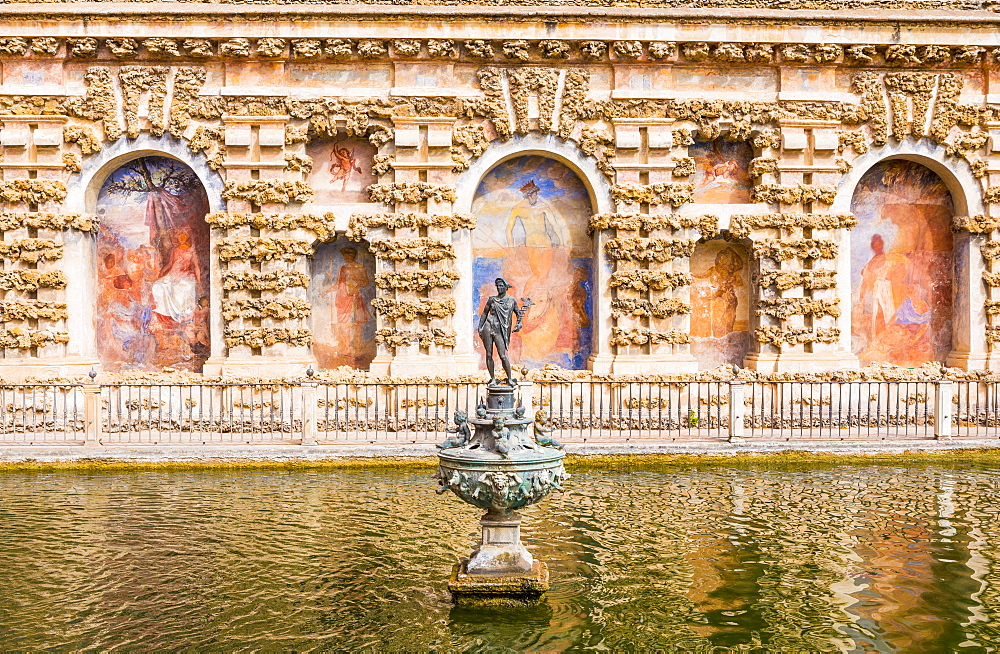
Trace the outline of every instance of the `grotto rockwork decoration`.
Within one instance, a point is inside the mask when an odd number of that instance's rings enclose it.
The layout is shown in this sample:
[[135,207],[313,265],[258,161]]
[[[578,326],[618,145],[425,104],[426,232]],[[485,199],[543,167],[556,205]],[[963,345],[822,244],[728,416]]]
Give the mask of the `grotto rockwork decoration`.
[[[546,17],[508,6],[440,13],[441,34],[428,34],[420,23],[358,3],[304,19],[278,2],[263,13],[215,2],[210,16],[188,3],[159,3],[156,16],[137,13],[125,24],[93,3],[42,4],[44,20],[12,5],[8,31],[0,39],[4,94],[0,95],[0,342],[3,379],[84,374],[104,361],[104,370],[198,368],[207,355],[207,311],[213,312],[208,374],[287,376],[321,365],[365,367],[374,339],[378,353],[366,367],[375,376],[465,375],[486,361],[469,327],[500,276],[536,304],[509,346],[520,364],[643,375],[737,361],[749,331],[744,365],[763,372],[818,372],[870,362],[946,361],[950,330],[956,366],[1000,367],[1000,147],[1000,109],[989,89],[1000,62],[991,48],[994,26],[966,20],[982,3],[903,3],[913,26],[906,43],[897,43],[898,7],[871,7],[864,26],[844,16],[812,31],[794,7],[846,7],[841,1],[795,2],[771,21],[719,11],[676,31],[671,9],[588,23],[586,9],[559,8],[586,30],[547,32]],[[949,272],[944,202],[917,173],[890,175],[894,184],[865,180],[856,199],[857,232],[848,190],[875,161],[893,157],[927,158],[949,183],[960,234]],[[215,253],[198,221],[183,230],[199,189],[157,188],[160,162],[172,157],[190,164],[208,188]],[[146,159],[152,184],[103,191],[97,207],[91,205],[104,165],[131,149]],[[742,226],[741,245],[693,252],[695,245]],[[932,243],[913,241],[898,224],[904,205],[923,213],[912,221]],[[96,263],[89,247],[95,209],[104,223]],[[139,233],[127,225],[145,225],[146,204],[161,220]],[[357,244],[340,246],[317,252],[340,234]],[[144,181],[142,168],[127,162],[123,174]],[[341,37],[364,21],[369,36]],[[343,355],[338,341],[370,348]],[[332,334],[334,317],[349,336]],[[713,279],[728,289],[710,296]]]
[[98,275],[97,324],[99,354],[106,370],[160,370],[166,367],[199,371],[210,353],[209,272],[209,228],[204,219],[209,207],[206,192],[194,172],[184,164],[166,157],[140,157],[116,169],[104,182],[98,195],[97,212],[101,222],[97,240]]

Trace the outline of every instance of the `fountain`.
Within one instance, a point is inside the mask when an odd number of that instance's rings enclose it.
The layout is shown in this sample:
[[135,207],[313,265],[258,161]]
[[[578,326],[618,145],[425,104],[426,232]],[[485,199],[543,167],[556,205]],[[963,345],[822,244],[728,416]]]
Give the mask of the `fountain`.
[[[549,587],[547,566],[534,558],[521,542],[519,509],[539,501],[554,489],[561,490],[563,481],[569,477],[564,468],[562,446],[548,435],[543,426],[544,414],[528,418],[522,402],[515,395],[513,377],[507,353],[511,332],[520,330],[524,312],[531,301],[522,299],[523,309],[505,292],[509,287],[504,279],[496,279],[497,296],[489,298],[480,321],[479,333],[487,350],[487,367],[491,377],[485,400],[481,400],[472,419],[460,411],[455,414],[455,427],[440,448],[438,470],[439,494],[450,490],[466,502],[487,511],[481,519],[482,540],[470,556],[455,565],[448,586],[456,603],[470,605],[521,605],[536,602]],[[492,352],[495,347],[507,376],[505,383],[496,381]],[[510,327],[515,315],[517,325]]]

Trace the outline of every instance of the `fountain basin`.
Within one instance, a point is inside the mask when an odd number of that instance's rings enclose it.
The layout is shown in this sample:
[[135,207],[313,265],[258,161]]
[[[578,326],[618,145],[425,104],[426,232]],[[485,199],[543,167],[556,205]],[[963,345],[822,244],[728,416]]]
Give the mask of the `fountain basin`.
[[439,454],[439,466],[437,476],[440,486],[439,492],[450,490],[467,503],[486,510],[513,511],[538,502],[554,489],[561,489],[563,481],[569,478],[563,464],[564,452],[551,448],[539,447],[535,450],[522,450],[505,457],[495,452],[477,449],[464,449],[445,450]]

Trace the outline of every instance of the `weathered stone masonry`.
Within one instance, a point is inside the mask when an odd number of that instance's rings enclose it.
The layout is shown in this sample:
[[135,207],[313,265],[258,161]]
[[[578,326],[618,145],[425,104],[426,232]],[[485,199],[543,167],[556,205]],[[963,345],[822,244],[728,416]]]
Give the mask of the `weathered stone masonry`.
[[[472,304],[467,275],[475,217],[466,211],[479,180],[476,162],[497,149],[554,156],[574,166],[594,194],[595,215],[587,217],[599,263],[595,292],[594,371],[631,373],[696,369],[689,345],[691,327],[690,256],[699,240],[720,237],[745,244],[753,256],[753,348],[745,365],[767,371],[827,369],[857,366],[850,344],[850,200],[860,174],[879,160],[898,156],[923,163],[943,177],[955,200],[956,246],[970,253],[968,278],[955,280],[971,298],[949,364],[994,369],[1000,340],[1000,93],[1000,47],[996,14],[964,7],[948,15],[884,10],[815,14],[757,8],[753,16],[695,9],[595,10],[549,7],[531,13],[517,7],[397,7],[197,4],[87,6],[6,4],[0,32],[0,348],[0,376],[79,374],[97,364],[93,342],[94,196],[108,170],[109,151],[174,156],[198,169],[212,196],[212,353],[206,373],[285,374],[314,365],[308,266],[316,245],[342,235],[368,244],[376,259],[377,354],[372,372],[405,375],[469,372],[479,365],[467,333]],[[314,164],[304,148],[311,139],[364,137],[378,149],[372,167],[378,177],[364,209],[316,211],[307,177]],[[719,138],[748,142],[753,149],[751,203],[703,206],[693,203],[691,143]]]

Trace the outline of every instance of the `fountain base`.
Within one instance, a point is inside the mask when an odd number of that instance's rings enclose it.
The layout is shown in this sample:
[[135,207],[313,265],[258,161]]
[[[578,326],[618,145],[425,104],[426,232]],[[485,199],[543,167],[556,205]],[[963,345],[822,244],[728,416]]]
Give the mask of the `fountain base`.
[[481,519],[482,533],[481,543],[473,553],[467,564],[468,574],[522,574],[532,572],[534,559],[520,541],[520,516],[515,512],[502,512],[490,509]]
[[530,571],[501,574],[470,574],[467,569],[468,559],[463,560],[454,566],[448,584],[453,600],[457,605],[478,607],[493,606],[528,606],[537,603],[545,592],[549,589],[549,575],[547,566],[541,561],[535,560]]
[[450,490],[467,503],[486,510],[480,521],[482,537],[475,550],[454,569],[448,585],[456,604],[474,606],[522,606],[534,604],[549,588],[547,566],[535,559],[520,540],[521,517],[516,510],[538,502],[553,490],[562,490],[562,484],[568,477],[563,464],[564,452],[539,444],[522,403],[515,398],[515,388],[504,385],[494,385],[487,388],[487,397],[477,406],[475,418],[467,418],[463,412],[456,417],[456,428],[441,447],[437,474],[439,493]]

